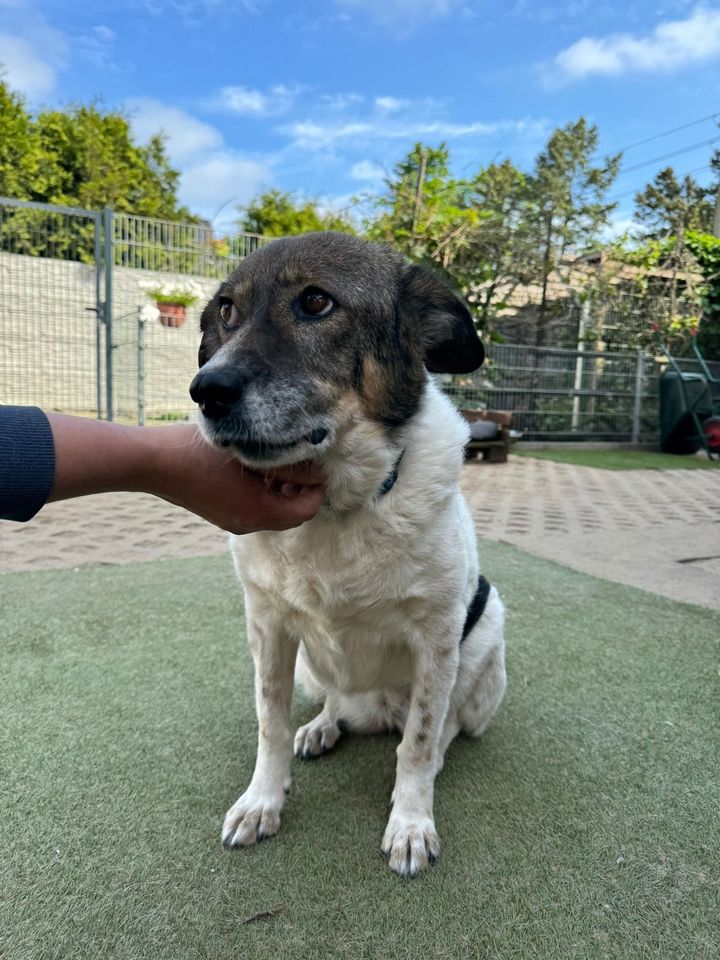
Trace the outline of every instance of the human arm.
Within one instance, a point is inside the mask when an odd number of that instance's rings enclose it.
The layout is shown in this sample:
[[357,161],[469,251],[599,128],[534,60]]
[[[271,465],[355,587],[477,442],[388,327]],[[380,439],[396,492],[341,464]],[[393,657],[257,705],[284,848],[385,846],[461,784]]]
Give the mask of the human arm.
[[[51,413],[46,416],[51,432],[51,458],[54,450],[54,466],[48,500],[60,500],[95,493],[124,490],[147,492],[179,505],[221,527],[235,533],[246,533],[261,529],[276,530],[297,526],[314,515],[323,500],[322,476],[312,467],[300,465],[281,469],[264,477],[246,469],[226,453],[203,442],[197,426],[189,424],[152,428],[141,428]],[[14,455],[18,471],[23,468],[23,444],[16,439]],[[17,483],[33,482],[37,469],[48,469],[45,463],[18,478]],[[23,515],[9,513],[10,519],[29,519],[43,503],[41,498],[35,509]]]

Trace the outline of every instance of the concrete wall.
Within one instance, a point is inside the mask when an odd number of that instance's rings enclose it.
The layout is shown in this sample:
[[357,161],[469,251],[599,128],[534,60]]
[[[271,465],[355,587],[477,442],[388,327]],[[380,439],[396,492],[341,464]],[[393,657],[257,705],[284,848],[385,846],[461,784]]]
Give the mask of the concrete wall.
[[[0,403],[37,404],[47,409],[92,414],[97,412],[97,363],[96,276],[94,266],[0,252]],[[145,324],[145,399],[148,418],[182,416],[194,410],[186,390],[197,367],[200,311],[218,286],[218,281],[194,277],[203,290],[203,300],[188,309],[185,326],[167,329],[156,320]],[[138,412],[138,310],[150,301],[139,285],[144,281],[183,280],[183,276],[117,267],[113,275],[113,364],[114,416],[134,421]],[[99,331],[102,360],[100,378],[104,409],[104,330]]]

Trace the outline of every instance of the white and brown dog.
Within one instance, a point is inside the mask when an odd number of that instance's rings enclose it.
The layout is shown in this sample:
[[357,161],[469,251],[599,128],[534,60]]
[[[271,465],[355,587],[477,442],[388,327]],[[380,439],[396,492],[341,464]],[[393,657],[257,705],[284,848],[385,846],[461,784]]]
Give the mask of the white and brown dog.
[[[203,310],[199,371],[191,387],[205,437],[256,469],[313,459],[327,474],[327,500],[315,518],[296,529],[233,537],[232,551],[245,594],[249,643],[254,659],[259,732],[257,761],[250,785],[226,815],[222,839],[229,847],[246,846],[276,832],[291,779],[291,753],[310,758],[332,748],[344,730],[365,733],[401,730],[392,809],[381,845],[393,870],[412,876],[436,859],[440,847],[433,816],[434,783],[448,745],[459,731],[479,736],[495,713],[505,690],[503,606],[496,590],[480,575],[473,524],[458,486],[468,426],[431,380],[427,372],[470,372],[482,363],[484,352],[467,309],[444,285],[391,250],[334,232],[277,240],[246,259]],[[292,735],[290,713],[294,676],[323,706],[318,715]]]

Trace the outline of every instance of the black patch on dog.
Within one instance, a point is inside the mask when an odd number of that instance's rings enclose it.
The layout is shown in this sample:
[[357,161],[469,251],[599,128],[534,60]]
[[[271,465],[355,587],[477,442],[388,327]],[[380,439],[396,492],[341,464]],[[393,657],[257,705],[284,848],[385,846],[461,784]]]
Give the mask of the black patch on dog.
[[381,497],[388,493],[394,486],[398,478],[398,470],[405,451],[403,449],[396,461],[393,469],[383,482],[378,491],[378,497]]
[[469,606],[460,642],[462,643],[477,623],[482,615],[485,609],[491,588],[489,581],[482,575],[480,575],[477,589]]

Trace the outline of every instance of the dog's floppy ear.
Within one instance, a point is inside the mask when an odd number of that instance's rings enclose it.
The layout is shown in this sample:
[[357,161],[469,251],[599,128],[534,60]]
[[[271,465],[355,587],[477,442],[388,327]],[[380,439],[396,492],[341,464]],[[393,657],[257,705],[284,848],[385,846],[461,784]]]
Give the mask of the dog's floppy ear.
[[482,365],[485,353],[482,342],[476,331],[469,310],[448,287],[429,272],[419,267],[408,267],[402,279],[400,309],[410,318],[410,322],[419,330],[423,349],[425,366],[431,373],[470,373]]
[[198,352],[198,364],[201,368],[210,358],[214,350],[210,342],[211,339],[217,339],[217,334],[214,328],[213,321],[216,313],[215,296],[205,307],[201,315],[200,326],[202,336]]

